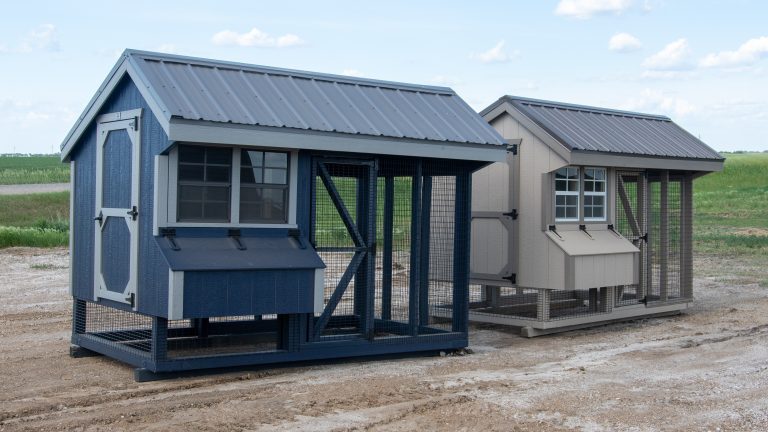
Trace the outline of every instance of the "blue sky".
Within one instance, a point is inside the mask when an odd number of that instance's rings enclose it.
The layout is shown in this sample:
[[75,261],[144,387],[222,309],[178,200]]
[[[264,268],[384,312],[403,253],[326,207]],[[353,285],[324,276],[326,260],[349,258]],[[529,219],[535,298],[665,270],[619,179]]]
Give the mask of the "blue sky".
[[60,143],[125,47],[283,67],[451,87],[479,111],[504,94],[508,94],[668,115],[717,150],[768,150],[768,3],[762,0],[700,1],[626,0],[477,1],[292,1],[188,2],[87,2],[14,2],[5,4],[0,24],[0,109],[0,152],[57,152]]

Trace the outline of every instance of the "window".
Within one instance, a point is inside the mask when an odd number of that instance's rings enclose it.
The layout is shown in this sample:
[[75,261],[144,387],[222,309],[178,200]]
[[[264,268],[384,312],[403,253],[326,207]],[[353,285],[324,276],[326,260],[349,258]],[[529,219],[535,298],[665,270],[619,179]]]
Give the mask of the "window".
[[555,215],[556,221],[579,221],[579,191],[580,181],[579,168],[573,167],[565,167],[556,171],[555,176]]
[[231,149],[221,148],[213,148],[183,145],[179,147],[178,182],[178,195],[177,220],[181,222],[228,222],[230,218],[230,206],[232,153]]
[[178,149],[177,182],[177,195],[176,210],[175,223],[262,224],[289,224],[290,170],[290,155],[286,152],[180,145]]
[[243,149],[241,153],[240,196],[240,221],[247,223],[286,223],[288,216],[288,165],[289,155],[285,153],[247,150]]
[[605,168],[586,167],[582,169],[578,167],[565,167],[555,171],[555,222],[607,221],[607,180]]
[[606,170],[603,168],[585,168],[584,173],[584,221],[602,221],[606,220]]

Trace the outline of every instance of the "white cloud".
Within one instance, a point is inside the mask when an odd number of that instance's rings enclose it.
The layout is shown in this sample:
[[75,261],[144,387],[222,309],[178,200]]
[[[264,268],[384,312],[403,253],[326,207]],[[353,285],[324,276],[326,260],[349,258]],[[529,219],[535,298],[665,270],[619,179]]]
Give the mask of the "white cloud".
[[256,46],[259,47],[276,47],[280,48],[301,45],[305,42],[298,36],[294,34],[287,34],[276,37],[272,36],[267,33],[262,31],[257,28],[252,28],[249,32],[243,33],[239,33],[228,30],[221,31],[213,35],[212,40],[214,44],[221,45],[234,45],[246,47]]
[[648,112],[653,113],[661,113],[669,115],[673,117],[683,117],[697,111],[698,107],[686,100],[681,98],[666,95],[659,91],[650,89],[646,89],[641,92],[639,97],[630,99],[623,104],[622,108],[627,110]]
[[762,37],[751,39],[744,43],[735,51],[722,51],[718,53],[711,53],[700,60],[699,65],[706,68],[744,66],[752,64],[764,57],[768,57],[768,37]]
[[59,51],[60,47],[56,27],[51,24],[44,24],[30,31],[23,41],[19,51],[23,52],[42,51]]
[[626,33],[617,33],[610,38],[609,43],[609,50],[622,53],[631,52],[639,50],[642,46],[641,42],[637,38],[630,34]]
[[690,50],[686,38],[682,38],[668,44],[660,51],[645,59],[641,66],[654,70],[674,70],[687,69],[691,66],[688,60],[690,54]]
[[362,72],[356,69],[352,68],[347,68],[349,69],[344,69],[341,74],[343,75],[355,77],[362,77],[364,76]]
[[591,18],[593,15],[610,13],[619,14],[625,11],[631,7],[633,2],[632,0],[561,0],[558,4],[555,10],[555,14],[572,18],[583,19]]
[[510,54],[504,51],[505,40],[501,40],[492,48],[484,52],[479,53],[470,55],[470,58],[476,59],[484,63],[506,62],[510,60],[519,55],[519,51],[514,51]]

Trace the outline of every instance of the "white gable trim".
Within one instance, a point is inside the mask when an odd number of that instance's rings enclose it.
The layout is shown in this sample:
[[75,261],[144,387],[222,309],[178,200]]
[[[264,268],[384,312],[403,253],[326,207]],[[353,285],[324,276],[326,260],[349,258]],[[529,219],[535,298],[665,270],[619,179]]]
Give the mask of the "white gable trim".
[[142,96],[159,122],[164,131],[168,134],[170,115],[155,93],[147,84],[139,69],[133,64],[134,60],[127,54],[123,54],[122,58],[115,66],[95,94],[66,137],[61,146],[61,161],[68,161],[70,152],[101,109],[118,84],[126,74],[131,78]]

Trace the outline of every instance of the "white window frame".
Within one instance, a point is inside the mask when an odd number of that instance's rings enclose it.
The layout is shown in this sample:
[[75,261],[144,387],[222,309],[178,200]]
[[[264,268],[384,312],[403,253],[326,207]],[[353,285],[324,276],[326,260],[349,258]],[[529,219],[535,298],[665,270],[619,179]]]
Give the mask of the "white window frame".
[[[298,151],[291,151],[286,149],[267,147],[256,147],[226,146],[233,150],[230,205],[231,222],[177,222],[178,166],[178,144],[166,155],[156,156],[155,167],[155,213],[154,234],[159,235],[159,228],[192,227],[263,228],[296,228],[298,168]],[[242,149],[265,151],[277,151],[289,154],[289,170],[288,223],[240,223],[240,162]],[[212,144],[180,143],[180,145],[197,145],[209,148]]]
[[[582,185],[581,186],[584,196],[599,196],[603,197],[603,217],[586,217],[586,211],[583,211],[584,221],[589,222],[600,222],[607,221],[607,200],[608,196],[607,192],[608,186],[607,175],[608,177],[608,169],[601,167],[584,167],[581,181]],[[594,170],[603,172],[603,179],[601,180],[586,180],[586,170]],[[603,184],[603,191],[601,192],[587,191],[585,185],[587,181],[590,181],[596,184],[602,182]],[[586,199],[583,200],[582,206],[586,206]]]
[[[581,220],[582,210],[582,205],[580,195],[582,188],[582,171],[580,167],[576,166],[565,166],[552,173],[553,179],[554,199],[553,203],[554,207],[555,222],[578,222]],[[576,169],[578,177],[577,183],[579,186],[579,190],[575,191],[557,191],[557,180],[556,173],[561,169]],[[576,209],[577,207],[577,216],[574,218],[557,218],[557,196],[576,196],[577,200]],[[565,180],[569,182],[573,180]]]

